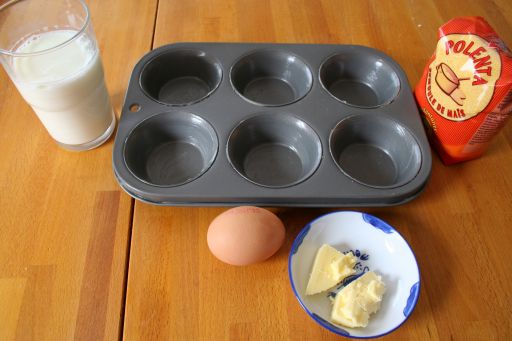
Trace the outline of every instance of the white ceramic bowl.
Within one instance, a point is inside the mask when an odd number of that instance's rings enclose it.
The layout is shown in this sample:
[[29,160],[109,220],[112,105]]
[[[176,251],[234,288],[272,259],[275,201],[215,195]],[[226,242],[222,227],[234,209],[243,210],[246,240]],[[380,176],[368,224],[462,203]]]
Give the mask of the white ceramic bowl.
[[[420,278],[418,266],[414,255],[409,245],[395,229],[385,222],[369,214],[349,211],[341,211],[324,215],[307,224],[297,236],[290,251],[288,268],[291,285],[295,295],[303,308],[315,321],[332,332],[345,336],[355,338],[369,338],[380,337],[393,331],[405,322],[412,312],[417,302],[420,288]],[[361,328],[346,328],[330,322],[330,317],[332,306],[329,296],[334,297],[335,293],[363,273],[371,270],[379,274],[386,285],[386,292],[383,298],[380,310],[370,316],[370,321],[367,327]],[[305,291],[315,256],[318,249],[323,243],[328,244],[342,252],[347,252],[352,250],[358,259],[356,266],[356,274],[344,280],[341,284],[326,292],[310,296],[305,296]]]

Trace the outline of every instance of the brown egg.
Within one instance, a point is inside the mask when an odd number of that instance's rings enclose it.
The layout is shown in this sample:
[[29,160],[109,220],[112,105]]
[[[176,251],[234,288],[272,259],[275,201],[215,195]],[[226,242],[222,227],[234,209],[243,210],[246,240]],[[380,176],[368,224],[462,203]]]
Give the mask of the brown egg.
[[270,257],[277,252],[284,242],[285,234],[285,229],[281,220],[274,214],[267,210],[261,208],[249,206],[242,206],[227,210],[216,217],[211,223],[208,229],[207,238],[208,246],[213,255],[223,262],[234,265],[247,265],[260,262]]

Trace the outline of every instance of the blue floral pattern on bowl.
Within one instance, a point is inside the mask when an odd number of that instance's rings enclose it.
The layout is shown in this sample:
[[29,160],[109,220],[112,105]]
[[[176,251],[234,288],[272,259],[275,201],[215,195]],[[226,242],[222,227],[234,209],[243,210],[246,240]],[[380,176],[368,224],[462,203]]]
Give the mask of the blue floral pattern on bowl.
[[362,213],[363,219],[363,220],[376,228],[381,230],[385,233],[386,233],[390,234],[394,232],[394,230],[390,225],[376,217],[366,213]]
[[334,299],[337,293],[343,288],[367,272],[370,271],[370,267],[366,263],[370,257],[367,253],[363,253],[358,249],[354,250],[349,250],[342,253],[346,254],[351,252],[355,257],[359,259],[354,266],[356,273],[347,277],[339,284],[332,290],[327,293],[327,297]]
[[409,297],[408,297],[406,305],[403,311],[404,316],[407,317],[411,314],[415,306],[419,296],[419,288],[420,284],[421,283],[417,282],[411,287]]

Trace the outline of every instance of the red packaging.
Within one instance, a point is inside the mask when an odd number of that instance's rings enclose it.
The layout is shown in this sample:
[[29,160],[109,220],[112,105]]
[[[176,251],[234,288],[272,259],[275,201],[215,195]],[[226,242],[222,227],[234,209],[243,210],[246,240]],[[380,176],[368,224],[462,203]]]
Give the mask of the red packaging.
[[445,164],[451,164],[477,158],[485,152],[491,140],[505,124],[512,111],[512,53],[487,22],[482,17],[463,17],[453,19],[440,27],[436,51],[429,61],[421,79],[415,89],[415,97],[420,107],[431,142]]

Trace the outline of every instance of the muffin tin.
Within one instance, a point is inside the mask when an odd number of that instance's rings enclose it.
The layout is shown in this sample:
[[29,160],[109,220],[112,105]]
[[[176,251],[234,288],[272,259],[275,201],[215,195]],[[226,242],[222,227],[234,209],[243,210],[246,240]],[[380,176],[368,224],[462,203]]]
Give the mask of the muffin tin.
[[400,204],[418,196],[427,183],[431,169],[430,149],[412,93],[405,74],[396,62],[381,52],[368,47],[348,45],[265,44],[231,43],[180,43],[163,46],[148,53],[136,65],[131,76],[113,149],[113,166],[118,182],[127,193],[140,200],[160,205],[237,205],[248,204],[265,206],[380,206]]

